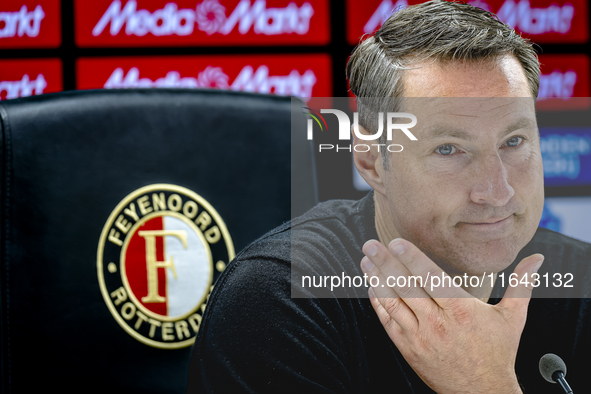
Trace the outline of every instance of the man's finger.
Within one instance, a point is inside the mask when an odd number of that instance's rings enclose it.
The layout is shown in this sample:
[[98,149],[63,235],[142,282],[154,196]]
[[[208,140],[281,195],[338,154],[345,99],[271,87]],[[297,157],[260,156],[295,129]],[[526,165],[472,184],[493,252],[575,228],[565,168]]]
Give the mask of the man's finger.
[[411,308],[399,296],[394,288],[383,285],[386,281],[378,267],[373,264],[367,256],[361,260],[361,266],[364,273],[368,276],[370,285],[375,285],[371,287],[369,293],[370,298],[375,298],[392,319],[394,319],[403,330],[416,330],[418,327],[418,318]]
[[[363,247],[363,251],[366,256],[380,270],[380,283],[379,287],[397,287],[396,294],[404,298],[430,298],[421,286],[416,286],[413,288],[409,286],[398,286],[404,284],[408,284],[411,273],[401,262],[397,260],[387,248],[379,242],[374,240],[369,240]],[[406,279],[399,280],[398,277],[405,277]],[[381,298],[382,296],[378,291],[377,295]]]
[[522,260],[516,267],[514,271],[517,281],[513,281],[517,286],[511,286],[511,281],[503,299],[497,306],[508,311],[507,318],[512,319],[519,319],[518,322],[524,324],[527,311],[535,281],[536,274],[544,260],[544,256],[540,254],[535,254]]
[[389,247],[390,252],[408,269],[413,276],[419,276],[423,278],[424,288],[425,292],[437,302],[441,307],[446,308],[446,299],[461,298],[470,298],[470,296],[464,289],[451,285],[451,281],[443,279],[448,276],[443,270],[412,243],[403,239],[399,238],[390,242]]
[[[413,320],[420,320],[426,316],[434,314],[434,308],[438,308],[437,305],[425,291],[420,282],[420,278],[413,278],[409,271],[401,262],[397,260],[387,248],[378,241],[372,240],[365,243],[363,250],[369,260],[375,264],[377,272],[375,274],[380,282],[371,284],[385,309],[398,308],[400,303],[404,303],[413,315],[414,319],[407,317],[404,319],[412,323],[402,325],[404,329],[409,330],[416,328]],[[390,289],[395,290],[388,295]],[[403,300],[397,300],[396,297],[400,297]]]
[[[371,288],[368,291],[370,301],[380,321],[392,339],[401,337],[401,336],[405,330],[416,330],[418,327],[418,323],[417,318],[401,320],[402,316],[410,317],[412,313],[400,298],[390,298],[379,300]],[[383,305],[382,301],[390,302],[390,304]]]

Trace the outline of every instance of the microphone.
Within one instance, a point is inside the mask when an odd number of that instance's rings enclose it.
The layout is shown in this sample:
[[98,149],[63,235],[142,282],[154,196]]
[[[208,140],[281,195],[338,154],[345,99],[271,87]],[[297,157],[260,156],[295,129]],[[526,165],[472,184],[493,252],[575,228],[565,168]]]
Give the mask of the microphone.
[[539,369],[542,376],[546,381],[553,383],[559,383],[560,385],[567,394],[571,394],[574,393],[566,381],[565,378],[567,370],[566,366],[563,360],[558,356],[552,353],[548,353],[541,357],[539,364]]

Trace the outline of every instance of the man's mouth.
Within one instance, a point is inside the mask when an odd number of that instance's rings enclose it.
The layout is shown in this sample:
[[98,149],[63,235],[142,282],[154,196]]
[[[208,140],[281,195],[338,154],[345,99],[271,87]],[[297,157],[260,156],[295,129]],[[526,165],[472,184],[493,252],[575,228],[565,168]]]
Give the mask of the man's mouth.
[[461,222],[461,223],[473,225],[488,225],[497,224],[507,220],[508,219],[514,216],[513,215],[512,213],[511,215],[504,217],[493,217],[482,221],[468,222]]
[[500,239],[503,239],[510,236],[514,233],[514,227],[516,219],[516,214],[512,214],[504,217],[492,217],[481,220],[460,222],[456,225],[456,228],[467,237],[477,242],[487,242]]

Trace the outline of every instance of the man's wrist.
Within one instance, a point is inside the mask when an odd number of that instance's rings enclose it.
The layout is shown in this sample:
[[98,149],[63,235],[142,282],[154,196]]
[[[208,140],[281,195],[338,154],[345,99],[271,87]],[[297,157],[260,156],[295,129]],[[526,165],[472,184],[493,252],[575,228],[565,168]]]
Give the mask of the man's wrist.
[[517,378],[518,377],[514,376],[512,385],[510,389],[511,390],[506,392],[509,394],[523,394],[523,392],[520,384],[518,383]]

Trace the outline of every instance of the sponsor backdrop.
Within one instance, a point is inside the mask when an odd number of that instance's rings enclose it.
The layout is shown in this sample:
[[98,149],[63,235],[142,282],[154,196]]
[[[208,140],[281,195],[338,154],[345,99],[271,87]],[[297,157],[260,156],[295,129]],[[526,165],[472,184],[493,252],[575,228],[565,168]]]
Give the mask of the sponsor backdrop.
[[[77,0],[1,0],[0,8],[0,100],[77,89],[153,87],[206,88],[237,90],[303,97],[344,97],[349,95],[343,68],[351,51],[364,35],[373,33],[393,11],[417,3],[422,0]],[[557,97],[589,97],[590,91],[589,0],[471,0],[470,3],[497,13],[499,18],[541,47],[540,110],[550,112],[561,107]],[[584,129],[565,131],[557,128],[542,132],[546,180],[550,197],[543,224],[554,229],[579,229],[584,217],[577,214],[589,202],[567,198],[591,196],[590,132]],[[317,156],[319,172],[340,168],[351,172],[351,182],[340,189],[319,187],[321,200],[338,197],[357,198],[365,193],[365,186],[356,176],[350,161],[345,157],[326,164]],[[588,111],[588,101],[576,101],[580,111]]]

